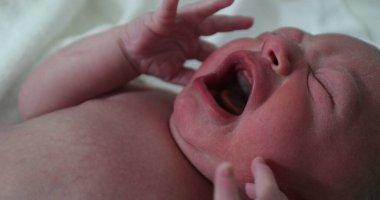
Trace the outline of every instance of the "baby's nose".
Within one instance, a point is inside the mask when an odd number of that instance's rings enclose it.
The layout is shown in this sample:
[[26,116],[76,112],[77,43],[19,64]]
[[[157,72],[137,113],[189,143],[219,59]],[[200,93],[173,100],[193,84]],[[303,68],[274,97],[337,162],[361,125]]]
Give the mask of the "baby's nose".
[[296,63],[301,53],[301,51],[298,45],[292,41],[285,38],[281,36],[271,33],[266,33],[260,36],[263,41],[262,51],[262,55],[269,61],[273,70],[278,74],[283,76],[287,76],[292,72],[292,68]]

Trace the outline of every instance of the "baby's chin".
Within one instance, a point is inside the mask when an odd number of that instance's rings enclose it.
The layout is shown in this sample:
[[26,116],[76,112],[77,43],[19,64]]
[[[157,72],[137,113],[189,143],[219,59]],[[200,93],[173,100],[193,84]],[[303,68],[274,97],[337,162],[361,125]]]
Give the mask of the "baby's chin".
[[183,152],[186,157],[187,157],[186,153],[184,153],[184,150],[182,148],[184,142],[180,135],[181,134],[178,128],[176,121],[176,116],[175,112],[173,112],[170,117],[169,120],[169,127],[170,133],[172,136],[177,145],[181,152]]
[[188,160],[197,170],[199,172],[206,178],[212,181],[214,173],[215,167],[215,163],[218,163],[218,161],[214,161],[213,157],[205,154],[200,151],[198,149],[183,138],[183,134],[186,135],[186,133],[182,133],[181,131],[185,131],[189,130],[185,127],[179,126],[181,125],[176,122],[180,119],[177,119],[178,115],[174,114],[173,113],[170,117],[169,122],[169,128],[172,136],[178,147]]
[[171,135],[173,135],[173,138],[175,134],[174,134],[175,132],[176,134],[177,130],[175,123],[174,114],[175,111],[173,111],[173,113],[170,115],[169,120],[169,128]]

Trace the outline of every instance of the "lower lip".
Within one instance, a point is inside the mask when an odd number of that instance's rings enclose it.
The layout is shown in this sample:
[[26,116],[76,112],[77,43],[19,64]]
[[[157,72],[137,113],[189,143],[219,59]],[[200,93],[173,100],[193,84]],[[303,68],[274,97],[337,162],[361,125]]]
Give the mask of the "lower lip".
[[215,118],[221,120],[231,120],[239,116],[237,116],[230,113],[221,108],[215,100],[211,93],[209,91],[204,81],[204,80],[208,78],[212,78],[213,75],[210,75],[206,76],[200,77],[194,80],[194,84],[195,88],[198,92],[202,102],[205,102],[205,109],[209,111],[210,115]]

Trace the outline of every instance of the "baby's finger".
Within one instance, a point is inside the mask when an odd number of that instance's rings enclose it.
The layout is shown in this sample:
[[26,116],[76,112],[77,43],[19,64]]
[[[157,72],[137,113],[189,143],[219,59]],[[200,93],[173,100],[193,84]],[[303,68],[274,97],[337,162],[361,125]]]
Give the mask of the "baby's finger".
[[235,0],[199,0],[198,2],[191,4],[188,5],[182,8],[180,12],[181,16],[185,18],[186,20],[192,22],[190,23],[196,24],[201,22],[208,17],[212,15],[216,12],[226,7],[230,6],[233,2]]
[[254,160],[252,164],[252,172],[254,176],[255,180],[255,188],[256,198],[263,199],[268,199],[279,200],[284,198],[283,194],[279,189],[276,182],[274,175],[271,169],[266,165],[264,160],[263,159],[259,157]]
[[175,22],[177,14],[177,9],[179,0],[163,0],[161,5],[157,12],[155,12],[153,19],[154,19],[158,28],[162,28],[171,27]]
[[238,189],[234,180],[232,169],[231,165],[227,163],[222,163],[224,164],[219,165],[216,172],[215,176],[214,185],[215,183],[214,194],[214,200],[239,200]]
[[254,21],[252,17],[236,16],[216,15],[210,17],[203,22],[199,27],[199,34],[202,35],[206,36],[208,35],[212,35],[219,32],[227,32],[237,30],[247,29],[251,27],[252,26]]

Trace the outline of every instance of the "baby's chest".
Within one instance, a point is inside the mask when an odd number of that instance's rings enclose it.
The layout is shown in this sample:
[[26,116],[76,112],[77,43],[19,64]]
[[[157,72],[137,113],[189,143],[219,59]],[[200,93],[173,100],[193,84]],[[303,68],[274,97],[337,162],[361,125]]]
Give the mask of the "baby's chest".
[[[17,140],[28,137],[28,149],[24,148],[14,157],[20,157],[28,155],[36,149],[41,150],[33,157],[39,163],[49,163],[49,170],[53,173],[40,181],[50,180],[50,177],[66,177],[68,173],[75,177],[82,177],[75,182],[79,184],[70,185],[69,189],[85,185],[91,195],[103,195],[110,194],[131,199],[141,199],[152,194],[165,197],[168,193],[174,199],[183,199],[187,197],[194,199],[202,194],[209,194],[210,189],[209,185],[191,166],[178,148],[170,134],[168,126],[168,121],[171,111],[171,100],[165,97],[148,94],[141,96],[115,96],[105,99],[90,101],[78,106],[46,115],[22,124],[14,131],[19,133]],[[55,191],[63,185],[53,185],[48,182],[49,188]],[[33,171],[35,177],[45,176]],[[192,189],[194,185],[203,186]],[[70,162],[60,162],[64,160],[70,160]],[[65,175],[58,175],[63,171]],[[172,188],[177,188],[173,193]],[[163,199],[170,199],[168,196]]]

